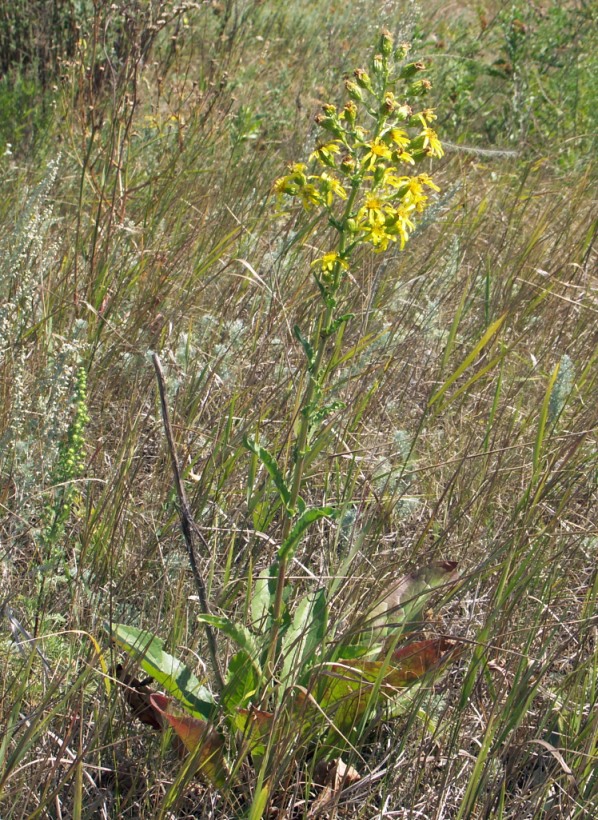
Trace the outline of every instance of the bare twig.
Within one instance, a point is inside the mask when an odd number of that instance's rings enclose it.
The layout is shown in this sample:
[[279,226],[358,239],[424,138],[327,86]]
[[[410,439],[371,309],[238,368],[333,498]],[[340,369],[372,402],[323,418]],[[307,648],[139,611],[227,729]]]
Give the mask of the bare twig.
[[[164,428],[170,455],[176,491],[179,503],[181,526],[187,548],[188,555],[201,609],[204,615],[210,614],[205,583],[197,565],[193,540],[193,534],[201,538],[205,545],[205,540],[198,530],[191,512],[182,480],[179,462],[176,451],[165,393],[165,381],[160,359],[155,352],[152,357],[156,373],[160,395],[161,407]],[[219,692],[225,687],[217,655],[216,641],[213,630],[209,624],[204,624],[212,664]]]

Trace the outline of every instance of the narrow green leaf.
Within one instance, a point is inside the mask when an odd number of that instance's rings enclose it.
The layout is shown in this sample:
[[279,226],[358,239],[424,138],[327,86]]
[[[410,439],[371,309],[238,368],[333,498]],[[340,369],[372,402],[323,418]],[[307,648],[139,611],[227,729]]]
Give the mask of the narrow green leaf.
[[[465,306],[471,283],[470,277],[468,277],[463,290],[461,298],[456,310],[448,335],[441,363],[441,372],[443,372],[448,363],[450,357],[454,348],[455,341]],[[453,273],[456,274],[459,266],[459,259],[458,255],[455,259],[456,264],[453,265]]]
[[301,345],[304,351],[308,364],[308,369],[311,371],[313,368],[315,354],[312,346],[308,340],[304,338],[302,334],[298,325],[293,326],[293,332],[296,338]]
[[332,517],[337,513],[333,507],[310,508],[304,511],[294,524],[288,536],[279,549],[278,556],[280,560],[288,560],[292,557],[305,530],[314,522],[324,517]]
[[257,456],[268,472],[278,491],[280,498],[288,510],[290,506],[290,491],[274,457],[264,448],[259,445],[246,435],[243,439],[244,446]]
[[196,715],[208,718],[212,717],[216,710],[216,702],[212,694],[196,677],[187,666],[164,650],[164,641],[149,632],[122,624],[106,624],[105,627],[115,642],[137,662],[159,685]]
[[339,329],[341,325],[349,321],[354,318],[355,314],[349,313],[341,316],[334,320],[324,335],[328,337],[332,336]]
[[427,404],[430,407],[435,404],[444,394],[449,388],[475,360],[479,354],[492,338],[501,328],[507,316],[507,312],[490,325],[480,340],[459,366],[452,374],[434,394]]
[[511,348],[505,346],[490,362],[474,374],[463,384],[456,390],[451,395],[442,405],[443,410],[460,396],[468,391],[471,386],[489,372],[496,366],[504,360]]
[[253,451],[250,461],[247,478],[246,489],[246,502],[249,508],[251,504],[257,471],[258,459],[257,455]]
[[263,818],[269,797],[269,782],[259,788],[259,792],[256,792],[250,810],[248,820],[260,820]]

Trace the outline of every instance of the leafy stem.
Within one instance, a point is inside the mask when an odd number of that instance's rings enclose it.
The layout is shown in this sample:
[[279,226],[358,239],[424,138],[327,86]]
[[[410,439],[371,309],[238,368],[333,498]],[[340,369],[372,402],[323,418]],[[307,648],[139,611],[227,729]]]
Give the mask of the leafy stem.
[[[336,247],[311,264],[323,303],[311,342],[303,338],[298,327],[295,333],[307,356],[307,383],[302,399],[285,515],[282,528],[282,544],[286,541],[292,529],[309,452],[309,435],[311,427],[318,422],[323,383],[330,370],[324,360],[329,340],[340,332],[349,315],[336,318],[337,297],[347,279],[346,273],[354,250],[369,243],[377,253],[398,240],[402,249],[414,225],[412,215],[423,212],[428,203],[423,186],[438,190],[428,175],[408,176],[399,170],[400,165],[409,166],[427,157],[442,156],[442,148],[430,124],[436,118],[431,108],[415,112],[410,102],[425,94],[430,86],[426,80],[411,81],[425,66],[414,62],[395,71],[395,62],[400,63],[406,55],[408,48],[401,45],[393,54],[393,41],[389,32],[383,30],[379,43],[379,50],[372,62],[371,76],[363,69],[357,69],[345,85],[350,98],[340,114],[334,105],[325,105],[315,120],[328,135],[311,157],[323,168],[319,173],[309,174],[307,165],[296,163],[290,166],[289,173],[275,182],[274,190],[278,195],[299,199],[306,211],[315,210],[328,217],[328,223],[337,233]],[[289,556],[279,554],[272,614],[273,620],[266,662],[269,681],[273,676],[283,611]],[[391,90],[399,80],[404,80],[406,102],[400,104]],[[357,122],[361,107],[362,118],[373,120],[369,130]]]

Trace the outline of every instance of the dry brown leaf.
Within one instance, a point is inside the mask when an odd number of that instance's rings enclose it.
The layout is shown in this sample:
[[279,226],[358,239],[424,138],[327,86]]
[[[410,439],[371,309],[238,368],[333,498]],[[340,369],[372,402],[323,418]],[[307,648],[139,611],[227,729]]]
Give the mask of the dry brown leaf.
[[346,765],[342,758],[338,758],[332,761],[319,761],[314,770],[314,780],[324,787],[310,808],[307,817],[314,818],[324,811],[328,811],[338,801],[343,789],[360,781],[361,776],[354,767]]

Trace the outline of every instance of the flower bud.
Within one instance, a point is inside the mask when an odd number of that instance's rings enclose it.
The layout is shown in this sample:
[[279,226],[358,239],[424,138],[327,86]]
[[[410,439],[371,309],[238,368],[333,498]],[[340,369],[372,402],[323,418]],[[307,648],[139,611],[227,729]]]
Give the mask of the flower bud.
[[433,87],[430,81],[426,79],[421,79],[423,80],[418,80],[409,85],[406,92],[406,96],[424,96]]
[[374,93],[373,90],[370,77],[365,70],[361,68],[357,68],[354,72],[355,79],[360,88],[367,90],[372,93]]
[[381,36],[379,46],[383,56],[388,57],[392,53],[393,43],[393,37],[391,33],[388,29],[384,28],[381,32]]
[[324,114],[317,114],[314,120],[318,126],[331,133],[336,137],[340,137],[343,132],[338,122],[336,117],[325,116]]
[[398,103],[393,93],[388,91],[385,95],[384,100],[381,107],[381,113],[388,115],[392,114],[398,107]]
[[404,42],[400,44],[395,51],[394,58],[397,61],[402,61],[406,57],[409,52],[411,47],[409,43]]
[[384,70],[385,64],[385,60],[382,54],[376,54],[373,58],[372,66],[375,74],[380,75]]
[[363,102],[364,99],[362,91],[357,84],[353,81],[349,79],[345,81],[345,88],[351,99],[356,101]]
[[346,155],[341,161],[340,166],[340,170],[345,174],[349,175],[354,173],[356,169],[356,163],[353,157]]
[[404,80],[406,79],[410,79],[416,75],[419,71],[425,70],[425,64],[419,61],[417,62],[413,62],[406,65],[400,70],[399,78]]
[[343,116],[348,125],[351,127],[353,126],[356,120],[357,114],[357,107],[353,101],[349,101],[345,106],[343,112]]
[[381,184],[382,180],[383,180],[386,169],[382,163],[379,163],[374,167],[373,184],[374,189]]

